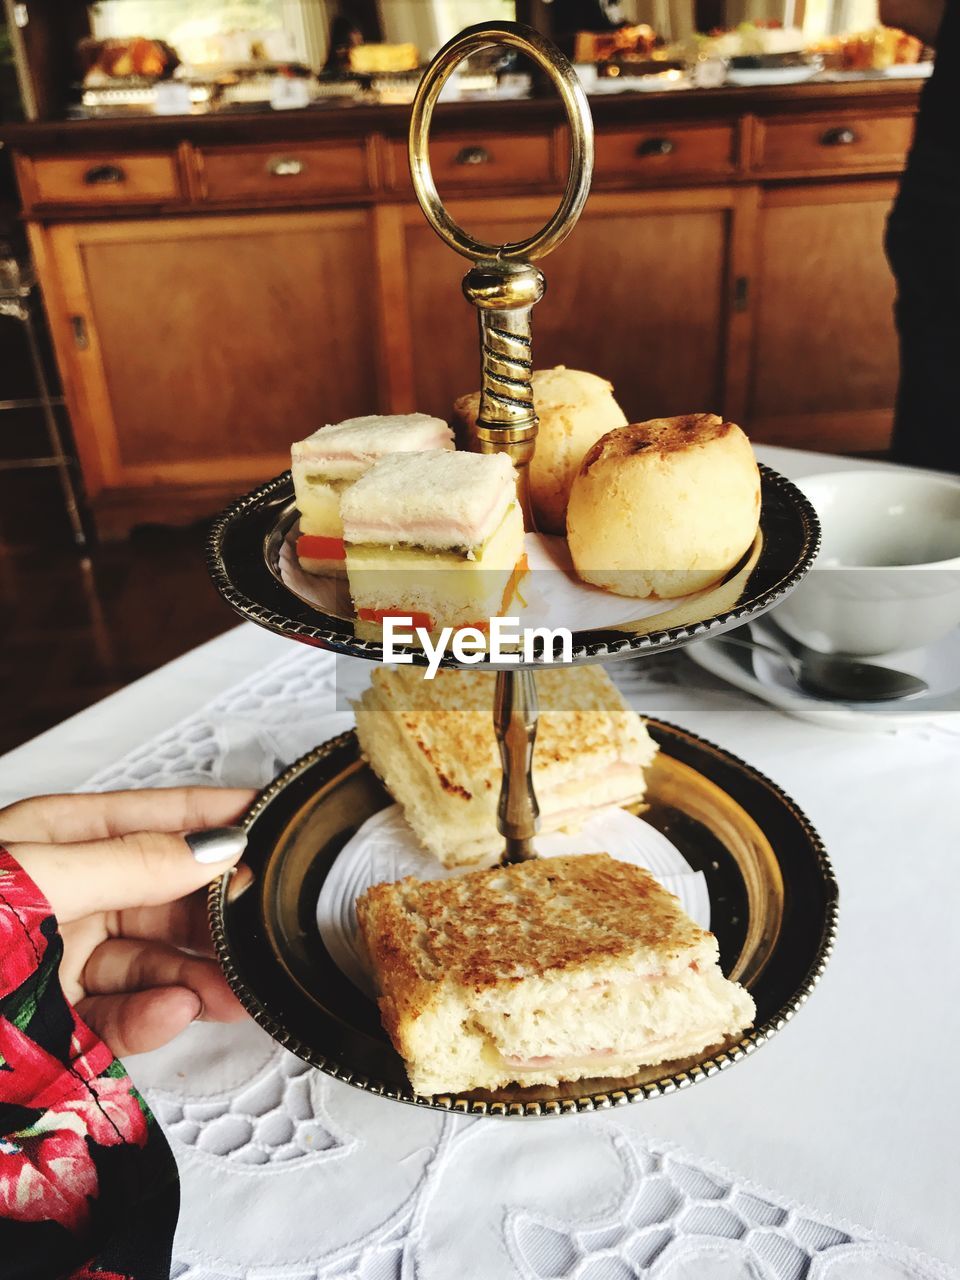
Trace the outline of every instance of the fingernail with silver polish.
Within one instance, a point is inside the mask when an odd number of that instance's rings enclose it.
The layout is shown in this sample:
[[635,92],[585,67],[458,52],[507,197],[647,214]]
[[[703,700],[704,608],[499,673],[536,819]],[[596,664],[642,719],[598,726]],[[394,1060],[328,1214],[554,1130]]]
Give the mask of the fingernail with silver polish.
[[225,826],[186,833],[184,838],[196,861],[202,864],[213,864],[234,858],[245,850],[247,840],[246,832],[240,826]]

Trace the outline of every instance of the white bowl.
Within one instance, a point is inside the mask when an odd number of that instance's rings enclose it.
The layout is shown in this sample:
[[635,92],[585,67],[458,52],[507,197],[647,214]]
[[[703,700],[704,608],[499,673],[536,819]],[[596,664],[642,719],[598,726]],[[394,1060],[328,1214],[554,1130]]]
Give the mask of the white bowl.
[[776,610],[776,620],[795,638],[821,651],[871,655],[920,648],[941,638],[960,623],[960,480],[908,471],[865,470],[830,473],[802,478],[796,483],[813,503],[822,523],[822,546],[816,564],[798,588]]

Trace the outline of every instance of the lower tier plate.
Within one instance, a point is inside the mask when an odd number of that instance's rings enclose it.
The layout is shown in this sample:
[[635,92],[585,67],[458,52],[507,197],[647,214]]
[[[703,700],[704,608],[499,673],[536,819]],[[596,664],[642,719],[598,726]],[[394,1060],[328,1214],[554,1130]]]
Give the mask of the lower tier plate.
[[650,719],[647,725],[662,749],[649,775],[647,820],[671,840],[690,865],[705,874],[710,896],[712,930],[718,938],[723,971],[749,988],[758,1008],[755,1029],[690,1059],[649,1068],[628,1079],[590,1079],[557,1086],[514,1086],[496,1091],[422,1097],[411,1092],[402,1062],[381,1027],[377,1008],[342,974],[325,949],[315,921],[320,889],[341,847],[368,818],[393,801],[361,757],[352,731],[319,746],[283,773],[261,794],[244,821],[248,836],[246,858],[256,882],[234,901],[228,901],[228,877],[215,882],[208,897],[212,935],[229,983],[251,1015],[281,1044],[312,1065],[356,1087],[404,1102],[474,1114],[545,1116],[623,1105],[670,1092],[706,1078],[744,1058],[785,1024],[814,988],[830,954],[836,929],[837,885],[822,843],[804,815],[778,787],[736,757],[679,728]]

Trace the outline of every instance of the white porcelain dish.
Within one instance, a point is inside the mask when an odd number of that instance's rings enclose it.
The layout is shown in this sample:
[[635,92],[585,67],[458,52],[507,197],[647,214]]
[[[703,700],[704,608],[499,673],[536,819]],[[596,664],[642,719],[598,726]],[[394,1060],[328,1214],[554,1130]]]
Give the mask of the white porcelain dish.
[[777,621],[791,636],[821,651],[873,655],[914,650],[935,643],[960,625],[960,479],[906,470],[843,471],[805,477],[797,482],[814,506],[822,523],[822,548],[812,571],[777,611]]
[[883,74],[886,79],[911,79],[928,78],[933,72],[933,61],[909,64],[894,64],[884,69]]
[[739,87],[764,87],[783,86],[805,82],[811,79],[820,72],[821,67],[816,65],[801,65],[797,66],[757,68],[728,68],[726,76],[727,83]]

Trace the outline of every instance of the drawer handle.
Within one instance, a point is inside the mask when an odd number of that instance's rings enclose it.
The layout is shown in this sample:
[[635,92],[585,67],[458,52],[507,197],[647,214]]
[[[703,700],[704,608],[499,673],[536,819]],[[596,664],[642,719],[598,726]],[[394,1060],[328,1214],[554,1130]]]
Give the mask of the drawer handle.
[[641,157],[656,156],[665,156],[670,154],[676,149],[673,141],[665,137],[650,137],[639,143],[636,149],[637,155]]
[[469,146],[461,149],[455,157],[454,163],[460,166],[476,166],[490,163],[492,159],[490,152],[484,146]]
[[267,167],[268,173],[277,177],[288,177],[301,175],[305,169],[305,163],[299,159],[291,157],[280,157],[269,160]]
[[78,350],[86,350],[89,345],[86,323],[84,317],[80,315],[74,315],[70,317],[70,323],[75,345]]
[[856,132],[850,128],[845,126],[832,128],[823,133],[820,140],[822,146],[845,146],[854,144],[858,139]]
[[95,186],[100,185],[109,185],[122,183],[126,177],[124,170],[119,166],[112,164],[105,164],[90,168],[83,174],[83,182],[87,185]]

